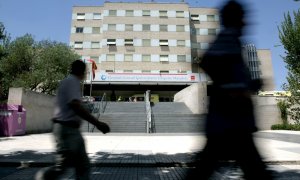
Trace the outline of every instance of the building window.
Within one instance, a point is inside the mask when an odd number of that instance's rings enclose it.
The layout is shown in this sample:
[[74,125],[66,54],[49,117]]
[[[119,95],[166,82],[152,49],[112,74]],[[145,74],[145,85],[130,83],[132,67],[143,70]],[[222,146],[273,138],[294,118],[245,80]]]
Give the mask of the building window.
[[116,31],[116,24],[108,24],[108,30],[112,31]]
[[167,70],[160,70],[160,74],[169,74],[169,71]]
[[151,45],[151,40],[149,39],[143,39],[142,41],[142,45],[146,47],[152,46]]
[[134,11],[132,10],[126,10],[125,13],[126,16],[134,16]]
[[169,44],[168,45],[168,40],[160,40],[160,46],[168,46]]
[[208,29],[200,29],[199,32],[200,30],[199,34],[202,35],[208,35]]
[[107,54],[106,58],[108,58],[105,60],[110,61],[115,61],[115,54]]
[[196,35],[200,35],[200,28],[195,28],[196,32]]
[[142,73],[151,73],[151,70],[142,70]]
[[176,17],[179,18],[184,18],[184,11],[176,11]]
[[190,34],[195,35],[196,35],[196,28],[192,27],[190,29]]
[[77,49],[82,49],[83,47],[83,42],[75,42],[74,44],[74,48]]
[[217,35],[216,29],[208,29],[208,35]]
[[113,70],[105,70],[106,74],[107,73],[115,72]]
[[207,50],[209,47],[209,43],[202,43],[201,42],[200,47],[202,50]]
[[164,10],[160,10],[159,13],[159,17],[163,18],[167,18],[168,17],[167,13],[168,12]]
[[142,16],[150,16],[150,10],[143,10],[142,12]]
[[200,48],[201,48],[201,43],[192,42],[191,44],[191,48],[194,50],[196,50]]
[[92,27],[92,33],[95,34],[100,34],[100,27]]
[[167,32],[168,30],[168,25],[160,25],[159,27],[161,32]]
[[93,19],[96,20],[100,20],[101,18],[101,13],[93,13]]
[[185,40],[177,40],[177,46],[185,46]]
[[116,39],[107,39],[107,45],[110,45],[108,46],[112,45],[116,45]]
[[150,24],[143,24],[142,26],[142,30],[145,31],[150,31]]
[[177,55],[177,61],[180,62],[186,62],[186,56],[184,55]]
[[84,21],[85,19],[85,13],[77,13],[77,20],[80,21]]
[[191,20],[194,21],[199,21],[199,15],[197,14],[191,14]]
[[117,11],[115,10],[109,10],[109,16],[116,16],[117,15]]
[[133,46],[134,42],[133,44],[133,39],[125,39],[125,46]]
[[125,31],[133,31],[133,24],[125,24]]
[[91,42],[91,47],[92,49],[96,49],[100,48],[100,43],[98,42]]
[[185,30],[184,26],[185,27],[184,25],[176,25],[176,31],[179,32],[184,32]]
[[132,73],[134,71],[132,70],[124,70],[125,73]]
[[76,27],[76,33],[83,33],[83,27]]
[[142,55],[142,61],[145,62],[150,62],[151,60],[151,55]]
[[124,57],[124,61],[133,61],[133,55],[131,54],[125,54]]
[[92,56],[89,58],[93,60],[97,63],[98,62],[100,62],[99,59],[99,57],[97,56]]
[[169,55],[160,55],[160,62],[168,62],[169,61],[168,56]]
[[215,21],[215,15],[207,15],[207,21],[212,21],[210,22]]

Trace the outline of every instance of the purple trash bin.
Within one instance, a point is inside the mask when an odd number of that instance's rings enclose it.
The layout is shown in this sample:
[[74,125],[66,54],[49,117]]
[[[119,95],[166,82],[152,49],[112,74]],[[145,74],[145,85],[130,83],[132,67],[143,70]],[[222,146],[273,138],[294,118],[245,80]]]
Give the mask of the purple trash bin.
[[0,107],[0,136],[8,136],[23,135],[25,134],[26,122],[26,110],[21,106],[23,105],[17,105],[1,104]]

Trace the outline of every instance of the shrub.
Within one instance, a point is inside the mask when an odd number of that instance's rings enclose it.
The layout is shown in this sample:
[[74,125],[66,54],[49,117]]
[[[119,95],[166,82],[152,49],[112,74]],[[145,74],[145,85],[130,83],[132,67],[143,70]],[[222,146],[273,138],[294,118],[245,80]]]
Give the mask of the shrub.
[[296,124],[274,124],[276,125],[272,125],[271,128],[273,130],[287,130],[300,131],[300,125]]

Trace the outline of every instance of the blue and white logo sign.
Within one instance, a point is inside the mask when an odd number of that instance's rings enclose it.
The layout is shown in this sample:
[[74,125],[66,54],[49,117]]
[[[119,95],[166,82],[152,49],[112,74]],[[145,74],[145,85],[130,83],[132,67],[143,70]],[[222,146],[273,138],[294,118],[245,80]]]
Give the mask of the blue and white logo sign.
[[101,78],[101,80],[106,80],[106,75],[102,75]]
[[119,82],[200,82],[200,79],[199,74],[195,73],[187,74],[166,74],[154,73],[150,74],[136,73],[104,73],[106,74],[98,73],[100,74],[96,74],[96,78],[92,81],[101,81],[114,82],[118,81]]

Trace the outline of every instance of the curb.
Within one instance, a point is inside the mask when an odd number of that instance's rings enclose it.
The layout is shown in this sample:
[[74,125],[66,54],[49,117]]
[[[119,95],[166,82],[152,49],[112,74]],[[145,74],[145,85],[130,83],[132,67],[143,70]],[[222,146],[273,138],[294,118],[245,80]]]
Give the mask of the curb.
[[[194,167],[196,166],[196,162],[170,162],[172,163],[164,162],[144,163],[142,162],[140,163],[136,162],[130,163],[119,163],[111,162],[113,163],[105,162],[91,162],[91,166],[94,167]],[[32,167],[44,167],[54,165],[54,162],[38,162],[32,161],[28,160],[30,161],[18,161],[20,162],[12,161],[0,161],[0,167],[17,167],[21,168]],[[264,161],[266,165],[300,165],[300,161]],[[233,161],[222,161],[219,163],[223,166],[228,166],[235,165],[237,164]]]

